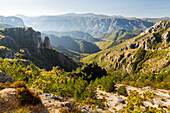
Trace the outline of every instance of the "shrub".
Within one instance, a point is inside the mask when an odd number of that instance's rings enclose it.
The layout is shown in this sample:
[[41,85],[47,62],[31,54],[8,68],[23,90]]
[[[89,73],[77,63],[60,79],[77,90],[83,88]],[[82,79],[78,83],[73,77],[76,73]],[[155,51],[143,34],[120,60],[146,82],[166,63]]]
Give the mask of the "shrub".
[[17,88],[22,88],[22,87],[26,88],[26,84],[22,81],[17,81],[13,83],[12,86],[12,87]]
[[22,109],[19,109],[13,112],[14,113],[31,113],[28,109],[24,108],[26,109],[20,108]]
[[121,95],[128,96],[128,94],[125,86],[120,86],[117,91],[118,95]]
[[102,77],[101,82],[101,83],[104,88],[106,92],[113,92],[115,89],[115,83],[114,83],[112,78],[109,77],[111,76],[106,76],[108,77]]
[[23,88],[17,88],[16,91],[17,98],[18,98],[21,105],[35,105],[41,103],[41,99],[40,99],[39,95],[26,88],[22,87]]
[[94,63],[86,64],[82,69],[83,76],[82,74],[83,79],[88,81],[90,83],[91,80],[95,80],[96,78],[100,78],[107,75],[107,71],[103,68],[99,67],[98,64],[93,62]]
[[63,107],[59,109],[59,113],[70,113],[68,108],[67,107]]
[[96,105],[103,109],[105,106],[104,101],[105,103],[105,99],[98,99],[96,100],[95,101],[95,105]]
[[5,88],[3,84],[4,83],[0,83],[0,90],[4,89]]
[[8,81],[7,82],[6,81],[4,85],[6,86],[4,87],[10,87],[11,85],[9,81]]

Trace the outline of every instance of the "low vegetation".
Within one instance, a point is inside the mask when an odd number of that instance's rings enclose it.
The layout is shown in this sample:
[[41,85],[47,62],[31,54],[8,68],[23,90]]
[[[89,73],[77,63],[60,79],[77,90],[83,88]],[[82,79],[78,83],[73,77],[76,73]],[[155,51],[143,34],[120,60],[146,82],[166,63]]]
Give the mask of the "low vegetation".
[[119,112],[123,112],[124,113],[129,112],[140,113],[144,112],[149,113],[164,113],[169,112],[169,109],[165,109],[159,105],[159,108],[149,107],[151,106],[146,106],[144,105],[144,101],[149,101],[153,104],[154,104],[153,101],[153,99],[155,95],[153,92],[147,92],[143,94],[143,96],[140,95],[138,91],[134,90],[135,91],[130,91],[130,95],[126,98],[129,98],[127,99],[128,103],[127,104],[123,109],[124,110],[119,110]]
[[121,95],[128,96],[128,94],[125,86],[121,85],[123,86],[119,86],[119,88],[117,90],[118,95]]

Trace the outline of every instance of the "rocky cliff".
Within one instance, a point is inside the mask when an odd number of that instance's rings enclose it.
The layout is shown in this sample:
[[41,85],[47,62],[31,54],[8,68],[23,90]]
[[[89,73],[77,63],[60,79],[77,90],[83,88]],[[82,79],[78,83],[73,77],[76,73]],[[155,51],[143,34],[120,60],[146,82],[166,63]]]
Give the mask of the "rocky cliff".
[[31,61],[39,67],[42,68],[50,69],[54,66],[59,66],[67,71],[71,71],[71,70],[76,68],[78,64],[71,59],[59,52],[51,48],[49,38],[47,37],[43,40],[40,32],[36,31],[35,31],[31,28],[24,28],[18,27],[16,28],[8,28],[0,29],[0,46],[4,47],[3,51],[1,51],[2,53],[0,56],[4,58],[19,58],[26,59]]
[[48,38],[47,38],[44,40],[42,40],[41,35],[41,33],[37,31],[35,31],[31,28],[23,28],[19,27],[17,28],[8,28],[0,29],[1,38],[0,43],[0,45],[2,45],[6,47],[8,47],[15,51],[16,51],[22,48],[25,48],[37,50],[45,48],[50,49],[50,43]]

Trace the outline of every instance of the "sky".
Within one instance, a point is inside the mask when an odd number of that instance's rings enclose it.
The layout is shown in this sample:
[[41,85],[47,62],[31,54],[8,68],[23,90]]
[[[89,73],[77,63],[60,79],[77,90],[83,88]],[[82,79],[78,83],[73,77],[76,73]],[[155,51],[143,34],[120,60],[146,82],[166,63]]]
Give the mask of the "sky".
[[68,13],[79,13],[77,14],[85,13],[89,13],[104,14],[112,16],[113,15],[120,15],[128,17],[165,17],[169,16],[170,18],[170,0],[0,0],[0,15],[7,16],[13,16],[17,14],[19,14],[29,16],[50,15],[56,15]]

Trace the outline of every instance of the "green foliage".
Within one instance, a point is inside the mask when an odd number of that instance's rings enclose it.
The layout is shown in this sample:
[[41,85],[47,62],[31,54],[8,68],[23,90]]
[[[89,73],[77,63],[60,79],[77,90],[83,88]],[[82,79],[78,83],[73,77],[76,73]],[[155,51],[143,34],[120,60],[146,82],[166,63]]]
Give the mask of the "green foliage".
[[74,98],[77,99],[78,99],[83,96],[83,94],[88,84],[87,81],[83,80],[82,78],[78,78],[75,82],[75,86],[74,90],[75,88],[74,93]]
[[148,91],[144,93],[143,94],[145,100],[148,99],[152,99],[157,95],[153,92]]
[[114,87],[115,84],[112,79],[111,79],[108,77],[104,77],[101,79],[101,83],[104,88],[107,92],[113,92],[115,89],[115,85]]
[[3,83],[0,83],[0,90],[4,89],[5,88]]
[[31,113],[31,111],[30,111],[26,108],[20,108],[22,109],[18,109],[11,113]]
[[27,83],[30,82],[34,81],[36,78],[40,73],[39,67],[38,69],[34,64],[30,63],[32,64],[26,66],[25,64],[24,66],[25,61],[24,60],[10,59],[4,59],[0,58],[0,70],[5,73],[9,75],[15,79],[17,81],[23,81]]
[[134,61],[132,67],[135,72],[138,72],[141,68],[142,62],[143,64],[142,60],[145,58],[146,50],[142,49],[138,49],[138,50],[135,56],[136,56],[136,58],[135,63]]
[[[77,100],[82,100],[89,97],[90,98],[96,99],[96,86],[93,82],[93,79],[89,78],[88,79],[84,79],[84,76],[83,73],[81,73],[81,69],[80,68],[78,73],[74,73],[66,72],[62,70],[58,70],[57,68],[54,68],[50,71],[42,71],[41,73],[32,84],[32,87],[34,87],[43,91],[44,92],[49,93],[53,93],[60,96],[65,97],[71,97],[76,99]],[[79,74],[83,75],[83,76],[78,76]]]
[[119,88],[117,90],[118,95],[121,95],[128,96],[128,94],[125,86],[121,85],[123,86],[119,86]]
[[96,79],[95,84],[97,85],[95,86],[100,86],[100,89],[103,89],[107,92],[111,92],[115,91],[115,84],[114,80],[112,76],[104,76],[100,79]]
[[[121,112],[125,112],[140,113],[144,113],[142,112],[151,113],[165,113],[166,111],[162,109],[152,108],[154,107],[148,107],[144,106],[144,101],[151,101],[149,100],[154,98],[155,97],[151,97],[155,95],[154,92],[146,92],[143,94],[143,98],[138,92],[139,91],[133,90],[135,91],[130,91],[130,95],[129,95],[127,100],[128,102],[128,104],[123,108],[124,109],[119,111]],[[146,98],[146,94],[147,96],[150,98]]]
[[26,84],[22,81],[17,81],[15,82],[11,85],[11,86],[15,88],[22,88],[22,87],[26,88]]
[[87,98],[81,102],[81,105],[86,105],[86,104],[91,106],[94,105],[94,106],[98,106],[103,109],[105,106],[104,102],[106,101],[103,99],[99,99],[95,100],[91,98]]

